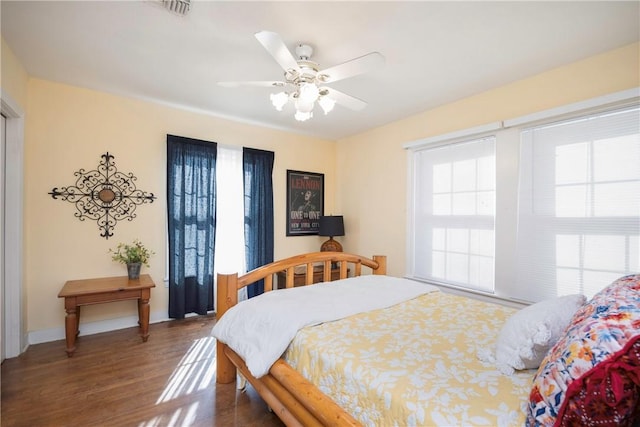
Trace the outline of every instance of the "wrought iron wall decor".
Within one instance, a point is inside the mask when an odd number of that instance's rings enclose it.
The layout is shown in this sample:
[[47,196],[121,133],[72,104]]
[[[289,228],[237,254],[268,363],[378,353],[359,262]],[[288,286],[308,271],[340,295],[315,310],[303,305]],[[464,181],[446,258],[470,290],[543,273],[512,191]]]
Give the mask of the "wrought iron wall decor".
[[74,203],[77,211],[73,214],[82,221],[86,219],[96,220],[101,232],[100,236],[107,239],[113,235],[113,230],[117,221],[126,220],[131,221],[137,216],[135,212],[138,205],[153,202],[155,198],[154,194],[137,189],[135,183],[137,179],[132,173],[123,173],[118,171],[113,161],[114,156],[108,153],[101,155],[102,159],[96,169],[86,172],[83,168],[74,173],[77,178],[75,185],[60,188],[56,187],[49,193],[53,198]]

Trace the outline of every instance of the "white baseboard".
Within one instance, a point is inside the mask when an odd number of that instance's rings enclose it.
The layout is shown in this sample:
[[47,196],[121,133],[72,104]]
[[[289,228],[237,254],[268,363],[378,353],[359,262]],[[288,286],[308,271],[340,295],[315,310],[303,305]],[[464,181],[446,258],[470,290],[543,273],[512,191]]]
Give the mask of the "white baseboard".
[[[87,323],[80,323],[80,336],[90,335],[105,332],[138,326],[138,315]],[[31,345],[65,339],[65,331],[64,327],[53,328],[28,332],[28,344]],[[157,323],[172,320],[164,313],[160,312],[150,313],[150,323]]]

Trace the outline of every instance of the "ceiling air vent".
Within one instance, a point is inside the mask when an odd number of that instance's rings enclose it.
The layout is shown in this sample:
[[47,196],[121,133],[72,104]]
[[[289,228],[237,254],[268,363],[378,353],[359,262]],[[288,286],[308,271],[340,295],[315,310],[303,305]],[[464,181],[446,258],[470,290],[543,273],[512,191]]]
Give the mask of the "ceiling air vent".
[[177,14],[181,16],[186,16],[190,9],[191,0],[161,0],[162,5],[168,10],[173,13]]

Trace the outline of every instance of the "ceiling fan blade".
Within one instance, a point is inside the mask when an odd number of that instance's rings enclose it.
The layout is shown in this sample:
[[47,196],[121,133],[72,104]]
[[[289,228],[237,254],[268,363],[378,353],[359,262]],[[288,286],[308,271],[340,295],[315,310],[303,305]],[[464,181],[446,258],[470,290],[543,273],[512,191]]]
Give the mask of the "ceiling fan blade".
[[275,88],[284,87],[286,83],[279,81],[225,81],[216,83],[220,86],[232,88],[244,86],[259,87],[270,87]]
[[284,43],[279,34],[269,31],[260,31],[254,35],[263,46],[273,57],[285,71],[292,70],[299,72],[301,71],[296,60]]
[[384,64],[385,60],[384,56],[377,52],[373,52],[368,54],[329,68],[323,70],[318,73],[319,78],[322,82],[327,83],[333,82],[357,75],[371,70]]
[[359,111],[363,109],[367,106],[366,102],[352,96],[346,94],[337,90],[327,87],[320,88],[321,92],[328,91],[327,96],[331,98],[336,101],[336,103],[340,104],[352,110]]

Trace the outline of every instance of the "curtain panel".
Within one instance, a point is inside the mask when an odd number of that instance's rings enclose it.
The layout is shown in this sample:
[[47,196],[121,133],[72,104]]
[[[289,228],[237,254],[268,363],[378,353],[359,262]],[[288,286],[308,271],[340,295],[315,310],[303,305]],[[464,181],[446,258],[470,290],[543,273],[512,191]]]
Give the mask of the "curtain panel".
[[[244,192],[246,264],[248,271],[274,261],[274,225],[273,202],[273,187],[272,174],[274,162],[274,152],[247,148],[243,148]],[[264,283],[261,281],[248,287],[246,296],[251,297],[264,293]]]
[[169,318],[183,319],[187,313],[195,313],[203,315],[214,308],[214,257],[216,214],[216,169],[217,143],[170,135],[167,135],[167,193],[168,215],[169,255]]

